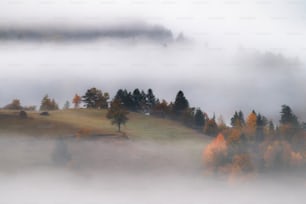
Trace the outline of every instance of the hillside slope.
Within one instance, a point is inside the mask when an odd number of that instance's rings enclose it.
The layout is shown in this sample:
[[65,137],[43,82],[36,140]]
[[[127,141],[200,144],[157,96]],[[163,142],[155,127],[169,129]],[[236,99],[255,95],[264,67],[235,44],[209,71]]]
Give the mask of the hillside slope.
[[186,127],[177,122],[166,119],[159,118],[136,113],[132,113],[128,114],[129,120],[122,130],[123,133],[118,133],[116,126],[111,125],[110,121],[106,117],[106,110],[97,110],[79,109],[77,110],[68,110],[54,111],[50,112],[50,116],[42,116],[37,112],[28,112],[28,119],[20,119],[18,116],[18,111],[14,111],[0,110],[0,133],[5,134],[17,134],[39,136],[81,136],[105,136],[110,135],[119,136],[123,134],[127,136],[131,139],[152,139],[157,140],[170,139],[200,139],[209,140],[211,139],[192,129]]

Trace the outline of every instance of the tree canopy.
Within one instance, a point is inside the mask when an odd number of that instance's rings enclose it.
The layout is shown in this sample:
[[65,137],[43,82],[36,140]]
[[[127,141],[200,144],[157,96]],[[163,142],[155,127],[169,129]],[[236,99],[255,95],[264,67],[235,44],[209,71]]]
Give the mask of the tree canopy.
[[81,102],[82,98],[77,94],[76,93],[72,101],[72,103],[74,104],[74,108],[76,109],[80,107],[79,106]]
[[288,124],[294,126],[298,126],[299,123],[298,122],[297,116],[294,114],[293,113],[291,109],[288,105],[282,105],[281,116],[280,123],[283,124]]
[[109,94],[106,92],[104,93],[100,90],[94,87],[92,88],[87,90],[87,91],[83,97],[82,96],[82,100],[85,104],[85,107],[88,108],[93,108],[97,109],[99,108],[104,109],[108,108],[108,104]]
[[48,95],[45,95],[42,100],[41,102],[40,109],[42,111],[46,111],[57,110],[59,109],[58,105],[55,101],[54,99],[50,99]]
[[189,107],[189,103],[185,96],[184,95],[183,91],[180,90],[177,94],[175,100],[173,107],[173,109],[174,113],[179,114],[181,114],[183,111]]
[[128,116],[127,118],[128,112],[123,106],[120,100],[115,100],[111,102],[111,105],[107,113],[107,118],[111,120],[111,122],[113,125],[117,125],[119,133],[121,130],[121,125],[126,123],[128,120]]

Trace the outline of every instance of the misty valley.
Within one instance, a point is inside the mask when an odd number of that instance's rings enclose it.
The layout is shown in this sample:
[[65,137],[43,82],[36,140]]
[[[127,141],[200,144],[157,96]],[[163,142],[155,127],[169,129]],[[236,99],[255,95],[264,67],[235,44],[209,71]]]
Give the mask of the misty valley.
[[231,1],[225,0],[93,0],[0,0],[0,204],[224,204],[306,204],[306,65],[306,27],[305,8],[305,1],[277,0],[260,1],[256,0]]
[[[146,91],[136,89],[132,92],[120,88],[112,99],[109,93],[93,87],[89,89],[83,94],[76,94],[60,108],[55,100],[46,95],[41,100],[39,110],[34,106],[23,106],[19,99],[15,99],[0,110],[1,131],[0,144],[0,177],[2,181],[0,188],[6,193],[1,198],[2,203],[19,203],[23,201],[38,203],[66,203],[72,200],[76,203],[183,203],[198,202],[223,203],[301,203],[306,187],[305,123],[301,122],[288,105],[281,106],[280,119],[277,125],[263,115],[253,110],[245,119],[243,111],[235,111],[228,124],[220,117],[210,116],[199,108],[190,107],[189,102],[183,91],[178,91],[173,102],[158,99],[151,88]],[[21,196],[15,197],[15,192]]]

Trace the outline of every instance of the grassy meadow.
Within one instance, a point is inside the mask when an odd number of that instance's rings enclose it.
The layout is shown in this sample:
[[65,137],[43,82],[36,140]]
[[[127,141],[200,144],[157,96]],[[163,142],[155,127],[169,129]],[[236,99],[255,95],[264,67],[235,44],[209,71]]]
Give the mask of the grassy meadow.
[[[202,165],[201,156],[204,147],[210,142],[211,138],[203,134],[182,125],[178,122],[137,113],[129,113],[129,119],[125,126],[122,126],[122,132],[117,132],[117,126],[111,124],[110,120],[106,119],[106,110],[80,109],[50,111],[50,116],[41,116],[39,112],[33,111],[27,111],[28,119],[23,119],[19,117],[19,111],[0,110],[0,143],[11,144],[2,146],[1,151],[0,161],[3,165],[0,169],[5,172],[16,171],[21,168],[33,168],[33,164],[40,166],[53,166],[52,156],[57,151],[57,138],[62,138],[67,137],[66,143],[68,154],[73,156],[68,166],[72,169],[87,168],[94,168],[109,171],[120,170],[124,169],[128,171],[137,171],[141,168],[143,172],[164,169],[188,170],[199,171]],[[123,154],[125,159],[122,159]]]
[[82,109],[71,109],[69,110],[50,111],[50,116],[41,116],[37,111],[27,111],[28,117],[27,119],[20,119],[18,111],[0,110],[0,133],[5,134],[11,134],[37,136],[77,136],[81,137],[100,136],[125,136],[131,139],[139,140],[143,139],[156,140],[179,140],[183,139],[200,140],[209,140],[211,139],[201,133],[182,125],[178,122],[137,113],[128,113],[129,120],[122,128],[122,132],[118,132],[116,126],[111,124],[111,123],[106,117],[106,110]]

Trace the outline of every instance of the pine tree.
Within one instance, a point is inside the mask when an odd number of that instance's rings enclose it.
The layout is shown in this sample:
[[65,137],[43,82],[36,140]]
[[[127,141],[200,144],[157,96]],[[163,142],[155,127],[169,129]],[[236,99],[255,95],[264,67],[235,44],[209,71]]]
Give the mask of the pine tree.
[[181,90],[177,93],[173,107],[173,112],[177,115],[179,115],[183,113],[183,111],[189,107],[189,103],[187,99],[185,98],[184,94]]
[[234,115],[231,119],[231,123],[232,127],[238,128],[242,128],[245,124],[244,117],[242,111],[237,112],[237,110]]
[[201,111],[202,110],[198,108],[198,110],[197,108],[194,116],[195,125],[197,128],[201,128],[202,129],[205,125],[205,118],[204,113]]
[[146,98],[147,104],[148,104],[150,108],[154,107],[156,103],[156,99],[154,94],[152,90],[153,89],[148,89],[146,96],[147,100]]
[[294,115],[290,107],[286,105],[282,105],[281,116],[280,123],[283,124],[289,124],[293,126],[297,126],[299,125],[298,120],[296,115]]

